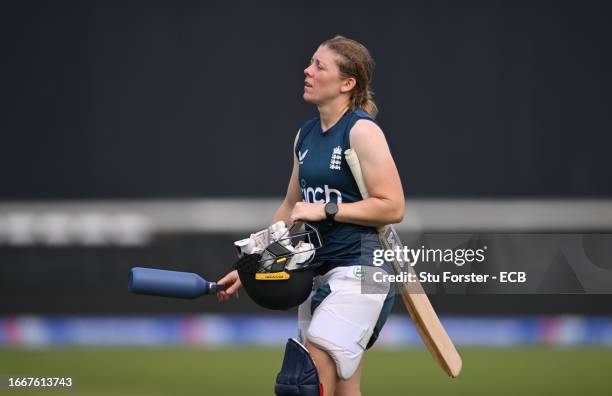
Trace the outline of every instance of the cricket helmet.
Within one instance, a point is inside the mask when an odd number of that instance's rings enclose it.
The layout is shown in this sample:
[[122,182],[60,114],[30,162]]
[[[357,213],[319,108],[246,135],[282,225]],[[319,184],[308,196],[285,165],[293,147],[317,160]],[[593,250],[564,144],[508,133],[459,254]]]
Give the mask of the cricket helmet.
[[255,303],[265,308],[275,310],[286,310],[299,305],[308,298],[311,291],[316,268],[321,264],[313,262],[315,250],[321,247],[321,241],[317,229],[304,223],[304,231],[286,235],[268,245],[262,253],[245,254],[235,263],[234,267],[238,272],[242,284],[246,292]]

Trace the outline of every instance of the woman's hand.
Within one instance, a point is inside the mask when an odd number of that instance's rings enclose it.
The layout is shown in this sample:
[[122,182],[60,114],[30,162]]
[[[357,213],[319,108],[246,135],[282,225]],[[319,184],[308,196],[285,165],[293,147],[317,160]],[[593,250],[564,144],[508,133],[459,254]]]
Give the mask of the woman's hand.
[[226,290],[217,292],[217,297],[220,303],[229,300],[233,294],[237,298],[239,298],[239,294],[238,290],[241,286],[241,282],[239,278],[238,272],[235,270],[225,276],[217,282],[220,285],[226,286]]
[[316,203],[296,202],[291,213],[290,218],[292,222],[301,221],[320,221],[326,219],[324,204],[320,203]]

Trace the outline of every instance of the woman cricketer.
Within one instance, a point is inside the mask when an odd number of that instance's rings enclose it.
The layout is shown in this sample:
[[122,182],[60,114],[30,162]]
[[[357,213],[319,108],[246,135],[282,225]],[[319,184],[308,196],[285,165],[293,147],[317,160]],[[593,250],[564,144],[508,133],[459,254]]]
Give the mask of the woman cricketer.
[[[362,241],[377,234],[377,227],[401,222],[404,214],[404,195],[397,169],[382,131],[374,120],[378,110],[372,99],[370,85],[373,74],[374,62],[367,49],[356,41],[341,36],[337,36],[322,43],[313,55],[305,74],[303,99],[317,107],[319,116],[303,124],[295,137],[293,168],[285,198],[275,214],[272,223],[282,220],[288,225],[296,221],[307,221],[319,229],[324,245],[317,251],[314,260],[323,263],[317,270],[312,295],[298,307],[298,339],[306,348],[315,365],[325,396],[360,396],[360,382],[365,350],[374,344],[393,304],[393,293],[361,294],[361,282],[355,267],[367,263],[363,256]],[[343,153],[351,147],[358,155],[369,197],[363,200]],[[228,288],[217,296],[222,302],[237,294],[241,285],[237,272],[232,271],[218,282]]]

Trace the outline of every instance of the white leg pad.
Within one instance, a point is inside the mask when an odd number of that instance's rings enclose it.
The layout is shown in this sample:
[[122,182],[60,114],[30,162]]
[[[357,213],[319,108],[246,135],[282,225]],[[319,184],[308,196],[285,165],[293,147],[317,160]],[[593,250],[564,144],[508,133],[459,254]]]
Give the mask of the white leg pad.
[[325,309],[318,309],[308,330],[308,340],[320,348],[326,351],[335,362],[337,371],[338,377],[344,380],[348,380],[356,372],[366,346],[373,330],[357,324],[335,315],[332,311]]
[[321,283],[329,283],[332,292],[321,302],[312,315],[310,315],[310,298],[298,308],[298,331],[301,342],[305,342],[305,338],[318,347],[326,351],[334,361],[336,366],[338,377],[344,380],[351,378],[358,368],[365,349],[371,337],[385,300],[388,287],[384,290],[385,294],[361,294],[361,282],[354,274],[353,267],[339,267],[330,271],[321,278]]

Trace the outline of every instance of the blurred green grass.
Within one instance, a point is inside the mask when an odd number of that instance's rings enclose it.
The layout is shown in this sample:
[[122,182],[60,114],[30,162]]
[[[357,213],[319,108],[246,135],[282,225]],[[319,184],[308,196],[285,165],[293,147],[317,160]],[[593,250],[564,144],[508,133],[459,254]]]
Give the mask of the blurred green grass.
[[[0,350],[0,377],[4,377],[0,395],[46,395],[119,396],[272,395],[275,375],[280,368],[283,352],[279,349],[95,349],[15,350]],[[611,389],[612,349],[554,349],[534,348],[510,349],[485,349],[463,348],[464,369],[460,377],[452,380],[445,376],[424,349],[381,350],[375,349],[367,353],[362,384],[363,395],[518,395],[610,395]],[[73,377],[74,387],[67,389],[27,389],[7,388],[7,376]]]

